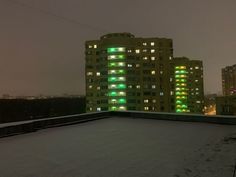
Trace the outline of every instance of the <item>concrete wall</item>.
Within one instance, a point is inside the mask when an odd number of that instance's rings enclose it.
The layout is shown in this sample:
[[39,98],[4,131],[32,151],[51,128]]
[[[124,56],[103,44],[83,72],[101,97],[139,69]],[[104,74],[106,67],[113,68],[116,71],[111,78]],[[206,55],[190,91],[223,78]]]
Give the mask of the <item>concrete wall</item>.
[[87,113],[85,114],[72,115],[50,118],[40,119],[29,121],[25,121],[10,123],[0,124],[0,137],[12,136],[14,135],[33,132],[42,129],[61,126],[76,124],[85,122],[95,120],[112,117],[116,117],[123,118],[121,117],[137,118],[154,119],[159,120],[182,121],[194,122],[213,123],[219,124],[236,125],[236,116],[210,116],[191,114],[185,114],[165,113],[139,112],[135,111],[111,112],[108,111],[106,112]]

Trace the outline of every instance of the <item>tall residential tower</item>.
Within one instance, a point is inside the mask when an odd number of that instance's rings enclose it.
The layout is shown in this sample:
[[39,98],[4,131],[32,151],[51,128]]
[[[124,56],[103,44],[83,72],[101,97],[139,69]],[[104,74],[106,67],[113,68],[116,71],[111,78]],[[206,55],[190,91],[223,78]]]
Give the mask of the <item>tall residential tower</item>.
[[[164,38],[137,38],[133,35],[129,33],[113,33],[102,36],[100,40],[86,41],[86,86],[87,112],[101,111],[106,110],[132,110],[162,112],[190,112],[191,109],[188,92],[190,85],[186,86],[186,99],[182,100],[177,98],[176,94],[180,94],[176,90],[179,86],[177,88],[177,82],[176,78],[178,74],[176,72],[179,64],[175,64],[175,59],[173,59],[173,55],[172,40]],[[186,77],[189,77],[190,72],[189,69],[191,64],[185,61],[181,66],[186,66]],[[180,109],[180,103],[184,102]],[[198,67],[202,69],[202,65]]]

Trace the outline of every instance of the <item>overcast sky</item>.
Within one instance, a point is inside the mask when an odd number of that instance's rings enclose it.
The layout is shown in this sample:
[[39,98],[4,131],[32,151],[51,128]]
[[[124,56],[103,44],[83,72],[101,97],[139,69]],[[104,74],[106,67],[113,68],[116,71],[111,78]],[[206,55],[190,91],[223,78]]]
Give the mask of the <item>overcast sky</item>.
[[[85,68],[84,49],[84,42],[87,40],[99,39],[101,35],[111,32],[130,32],[138,37],[165,37],[173,39],[174,47],[174,56],[185,56],[191,59],[196,59],[203,60],[204,66],[204,73],[205,93],[212,93],[221,91],[221,68],[230,65],[236,64],[236,0],[121,0],[117,1],[107,0],[0,0],[0,97],[2,94],[19,95],[34,95],[43,94],[47,95],[74,94],[85,94],[85,81],[84,72]],[[21,2],[27,5],[15,3],[15,1]]]

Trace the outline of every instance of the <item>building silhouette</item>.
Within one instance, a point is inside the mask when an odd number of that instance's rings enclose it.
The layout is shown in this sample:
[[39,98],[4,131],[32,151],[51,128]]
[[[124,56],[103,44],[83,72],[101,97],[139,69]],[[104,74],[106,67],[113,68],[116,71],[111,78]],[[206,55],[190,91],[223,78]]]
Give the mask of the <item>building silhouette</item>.
[[225,96],[229,95],[233,95],[236,94],[236,64],[232,66],[228,66],[222,69],[222,85],[223,95]]
[[163,38],[137,38],[133,35],[129,33],[113,33],[102,36],[99,40],[86,41],[85,45],[86,49],[86,108],[87,112],[103,111],[108,110],[114,111],[133,110],[143,111],[164,112],[185,112],[202,113],[203,107],[203,90],[202,61],[190,60],[184,57],[180,58],[173,58],[173,45],[171,39]]

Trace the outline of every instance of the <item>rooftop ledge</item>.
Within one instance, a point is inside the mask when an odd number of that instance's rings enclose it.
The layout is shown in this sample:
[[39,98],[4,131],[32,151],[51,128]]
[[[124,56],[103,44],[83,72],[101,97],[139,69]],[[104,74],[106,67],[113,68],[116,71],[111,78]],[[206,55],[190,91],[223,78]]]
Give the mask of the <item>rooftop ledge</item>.
[[174,121],[195,122],[210,123],[219,124],[232,125],[236,125],[236,116],[220,116],[222,115],[211,116],[192,114],[185,114],[167,113],[153,112],[131,111],[106,111],[102,112],[88,113],[72,115],[56,117],[24,121],[9,123],[0,124],[0,138],[3,137],[11,136],[19,134],[28,133],[37,131],[41,129],[56,127],[76,124],[95,120],[113,117],[118,117],[120,118],[125,117],[137,119],[136,118],[150,119],[161,120]]

